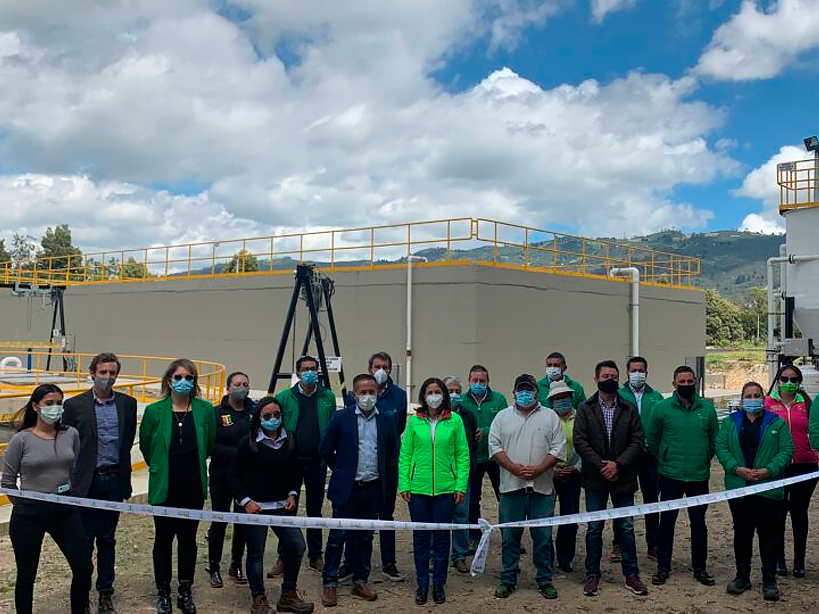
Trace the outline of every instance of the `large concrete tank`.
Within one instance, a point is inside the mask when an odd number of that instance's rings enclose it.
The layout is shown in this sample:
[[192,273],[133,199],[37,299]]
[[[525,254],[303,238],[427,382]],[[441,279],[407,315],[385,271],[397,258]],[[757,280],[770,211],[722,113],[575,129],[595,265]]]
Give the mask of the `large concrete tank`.
[[[815,346],[819,346],[819,261],[808,261],[787,265],[787,295],[794,298],[794,319],[804,337],[813,338]],[[819,206],[791,210],[783,212],[786,222],[786,243],[788,256],[806,256],[819,254]]]

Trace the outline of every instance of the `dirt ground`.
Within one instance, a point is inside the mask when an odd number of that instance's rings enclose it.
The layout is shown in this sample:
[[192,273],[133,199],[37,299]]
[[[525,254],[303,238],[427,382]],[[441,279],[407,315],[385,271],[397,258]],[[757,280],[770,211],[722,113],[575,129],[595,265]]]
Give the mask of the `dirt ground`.
[[[590,598],[582,595],[584,526],[580,528],[574,574],[556,573],[555,583],[560,599],[546,602],[536,591],[530,555],[524,555],[519,590],[505,601],[492,596],[500,574],[500,536],[493,537],[488,568],[485,574],[474,579],[451,570],[447,586],[448,602],[442,606],[415,607],[411,538],[407,531],[397,534],[398,568],[408,573],[409,579],[402,583],[389,583],[381,580],[377,539],[374,550],[372,579],[379,596],[377,602],[365,603],[352,598],[347,587],[340,588],[338,612],[475,612],[486,606],[497,612],[550,612],[573,611],[588,613],[640,612],[645,613],[704,613],[766,611],[771,612],[817,612],[819,574],[819,505],[814,504],[811,514],[812,530],[808,546],[808,570],[806,579],[780,578],[781,601],[774,605],[762,601],[758,559],[754,564],[753,589],[740,597],[728,596],[724,586],[734,577],[731,518],[727,503],[710,507],[707,518],[709,529],[709,569],[718,581],[715,587],[704,587],[694,581],[689,570],[690,556],[687,519],[683,513],[678,521],[672,577],[666,585],[658,588],[649,583],[656,565],[645,557],[644,524],[637,518],[636,526],[641,574],[649,589],[648,597],[634,597],[624,588],[619,565],[608,562],[608,546],[611,540],[610,528],[606,530],[602,583],[598,597]],[[152,578],[151,554],[153,527],[151,519],[123,516],[118,534],[117,589],[115,604],[121,614],[155,613],[155,591]],[[34,611],[40,613],[66,613],[70,572],[56,546],[47,537],[37,582]],[[206,526],[200,524],[199,557],[194,594],[199,612],[248,612],[250,603],[249,588],[228,583],[221,589],[210,589],[204,570],[207,551],[205,536]],[[0,539],[0,612],[13,612],[14,560],[8,536]],[[318,612],[323,610],[320,601],[321,582],[319,574],[308,570],[305,562],[299,581],[305,597],[316,602]],[[272,532],[267,545],[266,568],[274,562],[276,540]],[[279,582],[267,580],[267,590],[272,602],[278,597]],[[722,490],[722,473],[715,465],[711,489]],[[483,499],[492,503],[485,516],[497,519],[497,508],[489,490]],[[398,501],[398,519],[408,519],[406,505]],[[531,554],[531,545],[527,534],[524,542]]]

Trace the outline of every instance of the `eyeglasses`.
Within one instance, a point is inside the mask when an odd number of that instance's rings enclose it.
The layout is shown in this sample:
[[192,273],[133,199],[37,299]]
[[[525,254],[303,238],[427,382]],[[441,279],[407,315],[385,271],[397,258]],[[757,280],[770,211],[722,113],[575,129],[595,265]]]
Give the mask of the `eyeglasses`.
[[172,377],[174,381],[180,381],[184,379],[191,382],[194,380],[194,376],[189,374],[187,375],[176,374]]
[[778,380],[782,383],[789,383],[787,382],[796,383],[800,383],[800,379],[797,377],[793,377],[781,376]]

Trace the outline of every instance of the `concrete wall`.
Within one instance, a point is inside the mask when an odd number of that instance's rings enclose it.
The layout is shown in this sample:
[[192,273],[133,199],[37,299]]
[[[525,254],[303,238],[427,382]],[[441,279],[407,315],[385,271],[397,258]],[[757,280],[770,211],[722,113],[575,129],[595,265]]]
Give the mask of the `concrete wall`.
[[[526,371],[542,377],[545,354],[557,349],[567,354],[570,375],[592,389],[593,365],[600,359],[611,357],[623,363],[629,348],[628,283],[476,266],[459,267],[416,266],[414,276],[414,383],[430,375],[464,374],[473,362],[487,365],[494,387],[508,394],[515,375]],[[254,389],[267,387],[293,283],[291,276],[255,276],[229,279],[104,285],[70,288],[65,297],[68,331],[76,335],[77,351],[113,350],[119,353],[180,356],[212,360],[249,372]],[[335,273],[336,293],[333,303],[348,380],[366,368],[366,359],[373,350],[386,349],[402,367],[404,362],[406,307],[406,269]],[[704,354],[705,306],[702,292],[643,287],[641,310],[641,352],[651,361],[650,378],[660,389],[669,390],[672,369],[688,356]],[[50,310],[40,313],[36,301],[29,314],[29,302],[4,292],[0,294],[0,340],[27,340],[48,338]],[[304,341],[307,307],[300,303],[297,319],[296,357]],[[292,352],[288,347],[284,369],[289,369]],[[324,337],[330,354],[329,333]]]

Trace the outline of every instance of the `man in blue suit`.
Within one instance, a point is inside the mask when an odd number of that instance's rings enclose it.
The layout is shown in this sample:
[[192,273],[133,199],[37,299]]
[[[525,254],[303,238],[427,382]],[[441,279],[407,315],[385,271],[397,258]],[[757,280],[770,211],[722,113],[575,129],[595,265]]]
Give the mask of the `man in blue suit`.
[[[349,405],[335,414],[331,420],[321,442],[320,453],[332,473],[327,495],[333,505],[333,518],[377,519],[392,482],[397,480],[398,454],[398,441],[393,418],[377,409],[378,385],[373,374],[360,374],[353,381],[353,398],[356,405]],[[369,601],[377,600],[377,595],[368,582],[371,562],[373,531],[352,531],[347,545],[353,583],[353,597]],[[328,539],[323,577],[324,592],[322,602],[325,607],[337,606],[337,592],[339,569],[346,531],[339,529],[332,529]]]

